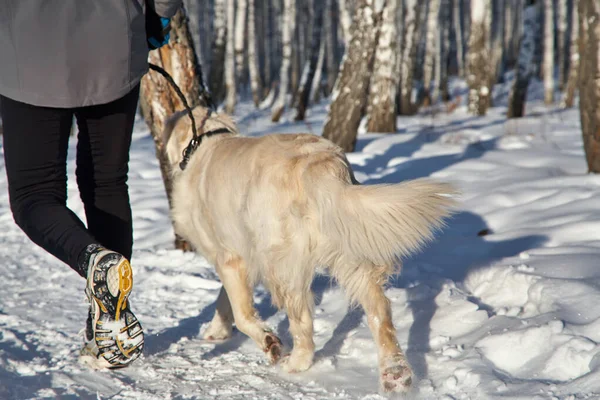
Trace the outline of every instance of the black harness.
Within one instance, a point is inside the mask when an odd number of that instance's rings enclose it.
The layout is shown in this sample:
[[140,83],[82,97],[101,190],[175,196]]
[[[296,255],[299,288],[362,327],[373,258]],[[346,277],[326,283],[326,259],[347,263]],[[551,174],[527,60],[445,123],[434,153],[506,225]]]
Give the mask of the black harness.
[[[204,138],[219,134],[232,133],[228,128],[221,128],[206,132],[201,135],[198,135],[196,123],[192,110],[188,104],[186,99],[181,90],[170,75],[169,73],[159,66],[149,63],[149,68],[161,74],[170,84],[180,98],[192,123],[192,131],[193,135],[190,142],[183,152],[183,159],[179,165],[182,171],[186,168],[192,154],[200,145]],[[202,74],[200,71],[200,83],[201,95],[208,107],[207,117],[202,122],[202,128],[215,108],[215,106],[209,94],[203,84]]]

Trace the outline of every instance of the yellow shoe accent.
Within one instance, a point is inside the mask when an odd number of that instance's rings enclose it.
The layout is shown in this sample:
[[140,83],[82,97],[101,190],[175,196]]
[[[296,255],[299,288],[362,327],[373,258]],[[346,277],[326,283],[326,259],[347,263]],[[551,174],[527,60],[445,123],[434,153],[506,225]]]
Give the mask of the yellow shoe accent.
[[119,296],[116,308],[115,320],[119,321],[121,311],[125,309],[127,297],[133,286],[132,271],[130,264],[127,260],[123,260],[123,262],[118,266],[119,286]]

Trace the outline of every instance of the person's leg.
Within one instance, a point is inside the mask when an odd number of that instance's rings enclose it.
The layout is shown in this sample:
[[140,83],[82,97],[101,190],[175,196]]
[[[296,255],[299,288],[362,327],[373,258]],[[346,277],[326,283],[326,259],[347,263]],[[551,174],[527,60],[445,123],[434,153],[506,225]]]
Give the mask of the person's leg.
[[4,154],[11,208],[15,221],[32,241],[67,264],[84,277],[86,273],[79,265],[79,256],[86,247],[96,241],[79,218],[66,206],[67,194],[67,182],[66,161],[69,136],[73,114],[72,110],[31,106],[2,96],[0,104],[4,130],[3,137]]
[[122,98],[107,104],[80,108],[75,111],[79,130],[77,154],[77,182],[85,209],[88,228],[91,233],[104,247],[120,253],[128,259],[131,259],[133,242],[132,229],[132,217],[127,182],[130,145],[140,86]]
[[133,237],[132,232],[132,217],[127,184],[129,153],[139,91],[139,86],[124,97],[107,104],[78,108],[75,113],[79,129],[77,155],[77,182],[85,209],[88,229],[104,248],[97,249],[93,246],[86,251],[86,263],[89,267],[87,293],[91,303],[90,318],[92,332],[88,332],[87,338],[93,337],[91,354],[101,367],[116,368],[127,366],[142,353],[144,340],[142,325],[131,311],[128,297],[133,287],[133,273],[129,260],[132,254]]

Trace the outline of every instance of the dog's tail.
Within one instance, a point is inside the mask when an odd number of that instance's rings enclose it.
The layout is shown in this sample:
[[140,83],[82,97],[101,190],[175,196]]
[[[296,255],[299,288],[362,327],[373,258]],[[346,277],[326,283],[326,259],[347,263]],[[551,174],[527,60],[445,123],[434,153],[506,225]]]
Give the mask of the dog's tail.
[[337,245],[342,247],[342,252],[358,260],[368,260],[377,265],[387,265],[418,250],[428,241],[432,239],[435,231],[444,225],[444,219],[452,214],[452,209],[456,204],[457,191],[449,184],[436,182],[428,179],[418,179],[399,184],[359,185],[348,185],[333,191],[335,198],[331,199],[329,214],[332,218],[323,218],[325,234],[339,239]]

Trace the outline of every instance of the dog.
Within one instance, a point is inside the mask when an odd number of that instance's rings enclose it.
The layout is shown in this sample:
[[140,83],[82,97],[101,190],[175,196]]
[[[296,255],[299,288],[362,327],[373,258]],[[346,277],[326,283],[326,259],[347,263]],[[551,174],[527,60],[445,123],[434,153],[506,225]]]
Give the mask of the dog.
[[[377,347],[381,387],[388,392],[407,392],[411,387],[412,371],[398,343],[389,301],[384,292],[385,281],[399,269],[401,259],[421,248],[443,224],[455,205],[455,189],[449,184],[422,179],[397,184],[359,185],[342,149],[324,138],[309,134],[272,134],[256,138],[241,136],[233,120],[225,114],[214,113],[197,106],[193,111],[199,135],[218,130],[224,133],[207,136],[192,154],[185,170],[180,168],[184,150],[192,138],[191,121],[184,112],[175,113],[165,124],[163,142],[172,174],[171,212],[175,231],[215,267],[223,285],[217,301],[215,314],[204,334],[205,339],[220,340],[232,336],[232,324],[255,341],[272,363],[281,362],[284,370],[290,372],[305,371],[312,365],[315,348],[313,337],[313,298],[311,284],[317,271],[326,270],[345,290],[351,303],[362,305]],[[287,312],[293,344],[290,355],[283,356],[281,340],[259,317],[253,305],[253,286],[261,281],[269,291],[274,305]]]

